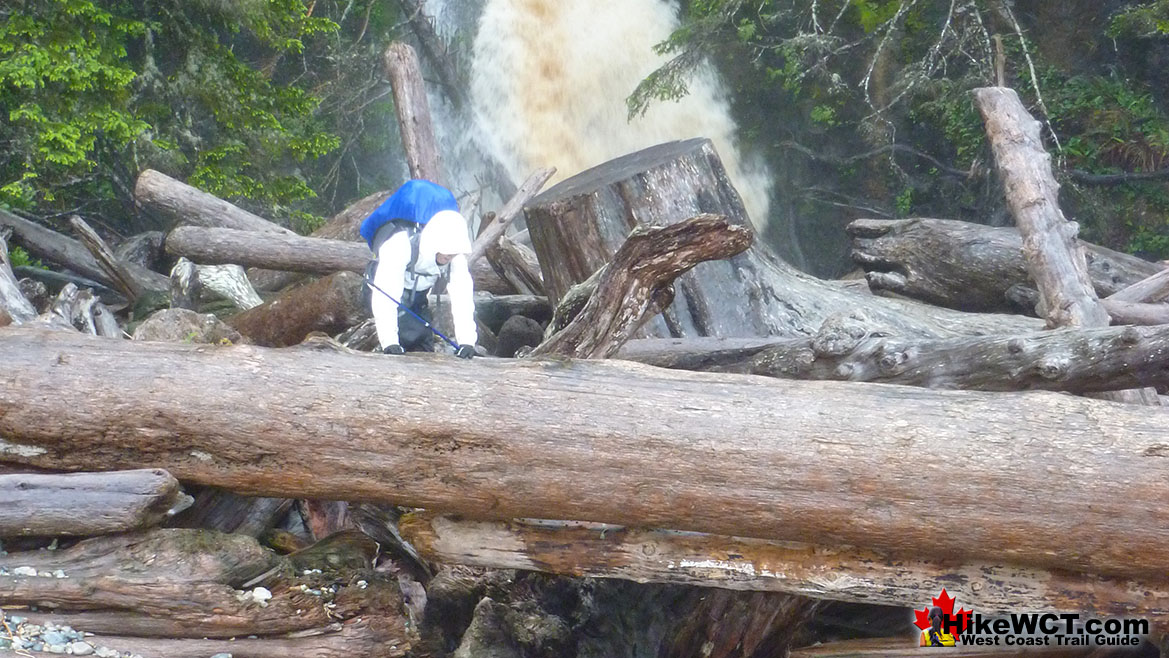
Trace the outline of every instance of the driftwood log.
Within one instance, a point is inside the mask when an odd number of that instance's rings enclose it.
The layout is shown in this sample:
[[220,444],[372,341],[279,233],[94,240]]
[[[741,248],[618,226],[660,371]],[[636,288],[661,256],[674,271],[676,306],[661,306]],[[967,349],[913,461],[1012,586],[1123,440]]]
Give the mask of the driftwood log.
[[[556,304],[572,286],[584,281],[610,260],[634,226],[670,225],[702,213],[724,214],[733,224],[749,226],[748,216],[709,140],[697,139],[656,146],[612,161],[561,182],[540,195],[525,207],[527,222],[551,300]],[[1021,317],[966,314],[909,301],[880,298],[798,272],[758,242],[741,255],[726,260],[703,263],[677,280],[675,300],[663,314],[644,325],[643,334],[652,337],[693,337],[813,336],[828,316],[844,311],[859,310],[905,337],[943,337],[1026,332],[1039,329],[1043,323]]]
[[499,236],[486,250],[486,259],[497,274],[521,294],[544,296],[546,291],[538,260],[534,252],[525,245],[513,242],[507,235]]
[[578,315],[562,329],[543,342],[532,351],[532,356],[551,354],[580,358],[606,358],[612,356],[641,326],[652,306],[665,295],[673,297],[671,287],[676,278],[701,262],[732,257],[744,251],[752,244],[753,232],[746,226],[730,224],[725,217],[714,215],[700,215],[667,227],[635,228],[611,261],[597,277],[595,288]]
[[31,320],[37,316],[37,310],[25,296],[21,290],[19,282],[13,272],[7,246],[7,236],[4,231],[0,231],[0,325],[20,324]]
[[154,170],[147,169],[140,174],[135,185],[134,196],[136,202],[142,210],[158,217],[166,227],[185,224],[210,227],[217,227],[268,233],[295,234],[290,230],[242,209],[222,199]]
[[207,299],[221,299],[229,301],[239,309],[247,310],[263,304],[263,300],[253,287],[244,269],[238,265],[198,265],[184,258],[180,258],[171,271],[171,291],[172,307],[194,310],[198,309],[200,302]]
[[[334,588],[321,585],[337,582],[336,575],[352,577],[355,570],[343,561],[323,572],[318,579],[301,571],[312,565],[299,562],[295,556],[280,556],[259,546],[254,538],[202,530],[165,529],[88,540],[62,551],[16,552],[0,558],[0,604],[6,606],[31,605],[73,613],[64,616],[73,628],[96,633],[145,638],[227,638],[250,635],[269,636],[308,631],[323,635],[340,629],[335,622],[350,622],[367,615],[379,619],[384,641],[400,648],[408,644],[398,587],[365,571],[366,587],[343,580]],[[266,574],[267,596],[257,600],[251,581]],[[364,655],[398,655],[379,651]]]
[[79,216],[74,215],[70,219],[70,224],[82,242],[91,253],[116,289],[133,302],[149,292],[166,292],[170,286],[166,276],[149,270],[139,265],[119,260],[114,252],[97,233]]
[[444,183],[440,167],[440,160],[419,59],[414,49],[408,44],[397,42],[390,45],[384,54],[383,62],[394,96],[394,104],[411,178],[430,180],[440,184]]
[[113,287],[114,283],[83,244],[62,234],[20,217],[0,208],[0,226],[11,228],[15,238],[30,254],[63,267],[102,284]]
[[[272,289],[272,285],[292,282],[296,278],[279,276],[291,272],[330,274],[343,271],[362,273],[373,256],[364,242],[292,235],[276,235],[222,228],[185,226],[176,228],[167,235],[166,248],[169,253],[203,264],[234,264],[246,267],[267,268],[248,274],[258,289]],[[488,264],[481,263],[471,269],[476,289],[499,294],[510,294],[513,288],[504,283]]]
[[[795,382],[739,375],[677,372],[617,361],[460,360],[434,354],[391,359],[372,354],[109,341],[16,327],[0,330],[0,461],[70,470],[159,467],[184,480],[247,494],[393,503],[486,518],[560,518],[859,547],[899,556],[991,561],[1138,578],[1163,579],[1169,541],[1164,461],[1169,443],[1169,410],[1122,405],[1043,392],[1016,393],[946,392],[863,383]],[[95,388],[87,383],[111,371],[120,372],[120,386]],[[392,397],[369,392],[400,391]]]
[[524,206],[537,194],[556,172],[556,168],[546,168],[533,173],[520,187],[516,192],[495,215],[495,219],[474,241],[470,262],[474,261],[487,254],[488,249],[498,240],[505,235],[506,230],[516,218],[522,214]]
[[446,563],[540,571],[550,573],[743,590],[776,591],[822,599],[906,607],[919,606],[943,589],[983,614],[1004,614],[1026,609],[1150,617],[1169,622],[1169,578],[1154,584],[986,563],[892,559],[872,551],[681,532],[535,520],[491,521],[460,520],[429,513],[408,514],[399,524],[404,538],[430,560]]
[[997,391],[1043,390],[1083,393],[1169,385],[1169,327],[1120,327],[1060,330],[1012,336],[969,337],[939,340],[887,338],[857,318],[835,318],[826,323],[817,337],[773,340],[747,339],[641,339],[625,344],[616,357],[673,369],[764,375],[782,378],[873,382],[934,388]]
[[1161,263],[1159,271],[1127,287],[1108,296],[1106,302],[1152,303],[1166,301],[1169,297],[1169,267]]
[[38,326],[59,329],[80,331],[92,335],[121,338],[123,334],[112,312],[106,307],[87,289],[80,289],[70,283],[65,285],[51,304],[48,310],[29,323]]
[[[898,220],[858,219],[847,226],[853,241],[853,259],[865,269],[869,286],[875,291],[888,291],[941,306],[965,311],[1034,313],[1034,304],[1028,307],[1015,303],[1008,293],[1014,289],[1034,289],[1035,285],[1028,274],[1023,253],[1022,237],[1014,227],[995,228],[972,223],[941,219],[915,218]],[[1100,297],[1107,297],[1164,269],[1154,263],[1082,241],[1093,286]],[[1131,299],[1125,296],[1118,301],[1159,301],[1155,299]]]
[[105,613],[48,615],[21,611],[19,615],[38,625],[51,623],[76,629],[99,628],[110,629],[99,636],[87,637],[87,642],[128,655],[136,655],[145,658],[204,658],[224,654],[237,658],[283,658],[307,656],[314,658],[353,658],[357,656],[373,658],[398,658],[409,655],[410,642],[402,640],[410,634],[400,617],[365,616],[353,619],[343,624],[335,622],[326,627],[277,636],[212,639],[169,639],[120,635],[127,631],[117,628],[128,619],[117,614]]
[[1108,326],[1110,319],[1095,294],[1083,251],[1075,238],[1079,227],[1067,221],[1059,207],[1058,186],[1051,168],[1050,157],[1042,145],[1041,124],[1028,113],[1014,90],[1002,87],[975,89],[976,103],[984,120],[998,170],[1006,189],[1006,199],[1021,235],[1028,272],[1037,285],[1044,314],[1052,326]]
[[351,272],[339,272],[285,293],[277,298],[231,317],[228,324],[258,345],[273,347],[284,347],[301,343],[310,333],[317,331],[335,335],[359,323],[369,315],[361,301],[362,276]]
[[155,525],[190,505],[190,498],[183,493],[178,482],[167,472],[159,469],[99,473],[0,475],[0,498],[6,502],[0,506],[0,537],[27,536],[89,536],[137,530]]
[[276,235],[222,228],[180,226],[169,232],[166,241],[166,251],[172,255],[184,257],[201,264],[235,264],[247,267],[256,267],[293,272],[328,274],[341,271],[361,272],[374,256],[363,242],[359,242],[292,235]]

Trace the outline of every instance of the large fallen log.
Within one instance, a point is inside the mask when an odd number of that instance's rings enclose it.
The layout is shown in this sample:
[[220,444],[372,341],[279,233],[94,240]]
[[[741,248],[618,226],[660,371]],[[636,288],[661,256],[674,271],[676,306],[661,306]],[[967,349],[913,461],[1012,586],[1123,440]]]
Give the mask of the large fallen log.
[[172,230],[166,237],[166,251],[172,255],[184,257],[201,264],[235,264],[247,267],[256,267],[293,272],[328,274],[341,271],[361,272],[374,256],[363,242],[359,242],[300,236],[292,234],[278,235],[223,228],[180,226]]
[[[282,277],[282,273],[296,272],[320,274],[330,274],[343,271],[362,273],[373,256],[364,242],[291,235],[277,235],[232,229],[209,227],[182,226],[174,229],[167,235],[166,248],[169,253],[203,264],[232,264],[266,269],[249,273],[257,288],[270,289],[274,286],[293,281],[295,277]],[[485,263],[477,263],[471,270],[476,289],[506,295],[513,290]]]
[[[672,371],[616,361],[460,360],[433,354],[393,358],[354,353],[111,341],[19,328],[0,329],[0,461],[73,470],[158,466],[187,481],[258,495],[392,503],[489,518],[558,518],[861,547],[903,556],[982,560],[1122,576],[1162,578],[1169,555],[1169,521],[1164,460],[1169,453],[1169,410],[1121,405],[1043,392],[997,393],[938,391],[862,383],[796,382],[750,376]],[[91,387],[90,380],[119,372],[118,387]]]
[[617,353],[618,358],[674,369],[751,374],[783,378],[873,382],[934,388],[997,391],[1044,390],[1083,393],[1169,385],[1169,326],[1072,329],[1008,336],[972,337],[937,340],[910,340],[883,336],[861,320],[846,318],[826,324],[816,337],[772,340],[748,339],[645,339],[633,341]]
[[[291,656],[319,658],[398,658],[408,655],[411,647],[409,630],[401,616],[387,617],[369,615],[344,623],[332,623],[325,627],[279,636],[214,639],[169,639],[125,636],[124,624],[150,623],[152,618],[103,613],[75,615],[50,615],[20,611],[18,615],[40,626],[50,623],[78,630],[100,628],[109,629],[96,636],[86,637],[86,644],[96,648],[104,648],[143,658],[206,658],[224,654],[236,658],[287,658]],[[19,634],[21,628],[17,625],[14,629]]]
[[229,202],[152,169],[146,169],[138,176],[133,196],[141,209],[158,217],[164,226],[187,224],[199,226],[231,228],[258,232],[282,234],[294,234],[294,232],[242,209]]
[[[953,220],[922,218],[897,220],[859,219],[848,225],[848,232],[853,238],[853,259],[864,268],[869,285],[874,291],[888,291],[938,305],[965,311],[1034,313],[1034,308],[1021,308],[1008,293],[1014,289],[1033,289],[1035,285],[1027,271],[1022,250],[1022,237],[1014,227],[997,228]],[[1162,270],[1157,264],[1082,241],[1093,286],[1101,298],[1109,296]],[[1125,301],[1157,301],[1152,299],[1121,299]]]
[[159,635],[175,637],[230,637],[238,635],[285,633],[329,625],[330,621],[322,602],[295,588],[278,593],[262,607],[250,597],[237,599],[237,588],[251,578],[281,565],[285,560],[258,545],[253,538],[198,530],[167,529],[136,535],[118,535],[84,541],[67,550],[50,552],[16,552],[0,557],[0,601],[4,605],[34,605],[74,611],[116,610],[154,616],[154,625],[148,625],[149,617],[140,621],[141,627],[131,627],[123,619],[120,632],[136,635]]
[[779,542],[696,533],[638,529],[598,524],[528,520],[498,521],[466,521],[426,512],[406,515],[400,522],[402,536],[428,559],[442,563],[539,571],[557,574],[703,586],[727,589],[782,592],[821,599],[906,607],[920,606],[945,588],[965,605],[987,615],[1036,610],[1148,617],[1169,623],[1169,580],[1137,582],[983,562],[962,563],[950,560],[894,559],[876,552],[845,547],[833,548],[794,542]]
[[[525,207],[527,222],[551,300],[556,304],[574,284],[581,283],[608,262],[635,226],[671,225],[702,213],[724,214],[734,224],[750,226],[747,214],[709,139],[696,139],[659,145],[613,160],[566,180],[539,195]],[[1027,332],[1042,327],[1042,323],[1022,317],[966,314],[909,301],[880,298],[798,272],[759,243],[734,258],[703,263],[678,279],[676,298],[664,314],[644,325],[643,334],[650,337],[698,337],[803,336],[814,335],[827,316],[857,309],[904,337],[943,337]]]
[[1044,314],[1052,326],[1108,326],[1110,319],[1098,300],[1089,277],[1084,253],[1076,239],[1078,226],[1067,221],[1060,208],[1058,198],[1059,187],[1050,165],[1050,157],[1042,145],[1041,124],[1029,114],[1014,90],[1002,87],[989,87],[974,90],[976,104],[984,120],[996,163],[1006,190],[1006,199],[1021,235],[1028,272],[1037,285]]
[[750,247],[754,234],[747,226],[732,225],[723,217],[715,215],[700,215],[667,227],[635,228],[611,261],[598,276],[595,288],[578,315],[562,329],[536,347],[531,355],[555,354],[579,358],[606,358],[612,356],[644,322],[651,307],[671,287],[677,277],[702,262],[731,257]]
[[56,536],[60,535],[89,536],[137,530],[155,525],[190,505],[190,497],[183,493],[177,480],[162,469],[143,470],[101,473],[0,475],[0,500],[6,501],[0,508],[0,537],[27,536]]

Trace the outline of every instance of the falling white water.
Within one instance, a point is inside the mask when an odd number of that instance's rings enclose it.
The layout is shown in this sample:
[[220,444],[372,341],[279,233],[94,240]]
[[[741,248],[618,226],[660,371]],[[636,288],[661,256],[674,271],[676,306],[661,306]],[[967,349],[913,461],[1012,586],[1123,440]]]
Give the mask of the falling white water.
[[[689,95],[679,102],[655,101],[644,116],[629,121],[626,100],[638,83],[668,59],[653,52],[653,46],[669,37],[678,24],[675,6],[667,0],[487,0],[480,16],[473,51],[471,95],[477,122],[476,138],[502,163],[517,184],[538,168],[555,166],[558,180],[624,154],[667,141],[697,137],[710,137],[758,229],[766,227],[771,182],[763,165],[744,160],[735,142],[735,129],[728,103],[714,72],[706,68],[689,82]],[[431,6],[441,10],[450,3],[432,1]]]

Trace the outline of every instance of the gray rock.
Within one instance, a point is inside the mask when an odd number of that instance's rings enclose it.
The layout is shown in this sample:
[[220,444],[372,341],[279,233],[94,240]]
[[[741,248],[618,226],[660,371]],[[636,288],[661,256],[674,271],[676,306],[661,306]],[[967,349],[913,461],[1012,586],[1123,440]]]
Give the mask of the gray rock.
[[219,653],[212,656],[210,657],[213,658],[233,658],[231,653]]
[[119,658],[120,654],[119,652],[113,649],[106,647],[98,647],[95,651],[95,655],[99,658]]
[[70,641],[69,637],[63,632],[56,630],[48,630],[43,635],[41,639],[46,644],[51,646],[55,645],[59,645],[63,647],[69,643]]
[[235,344],[242,342],[242,336],[236,331],[211,314],[198,314],[191,310],[174,308],[157,311],[136,328],[133,335],[134,340],[215,344],[226,341]]
[[90,655],[95,653],[95,648],[86,642],[74,641],[68,645],[71,654],[76,655]]

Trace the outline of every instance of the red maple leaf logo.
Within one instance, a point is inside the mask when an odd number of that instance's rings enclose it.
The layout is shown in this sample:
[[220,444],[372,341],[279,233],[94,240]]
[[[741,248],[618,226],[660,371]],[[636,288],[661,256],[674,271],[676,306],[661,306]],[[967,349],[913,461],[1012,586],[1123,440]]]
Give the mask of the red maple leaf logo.
[[[959,624],[959,632],[965,631],[970,622],[969,617],[973,611],[968,611],[963,608],[955,615],[954,608],[955,598],[949,596],[944,588],[939,597],[932,598],[932,605],[940,607],[946,619],[957,619]],[[922,630],[930,629],[931,625],[929,619],[929,607],[919,610],[914,610],[915,618],[915,626]]]

